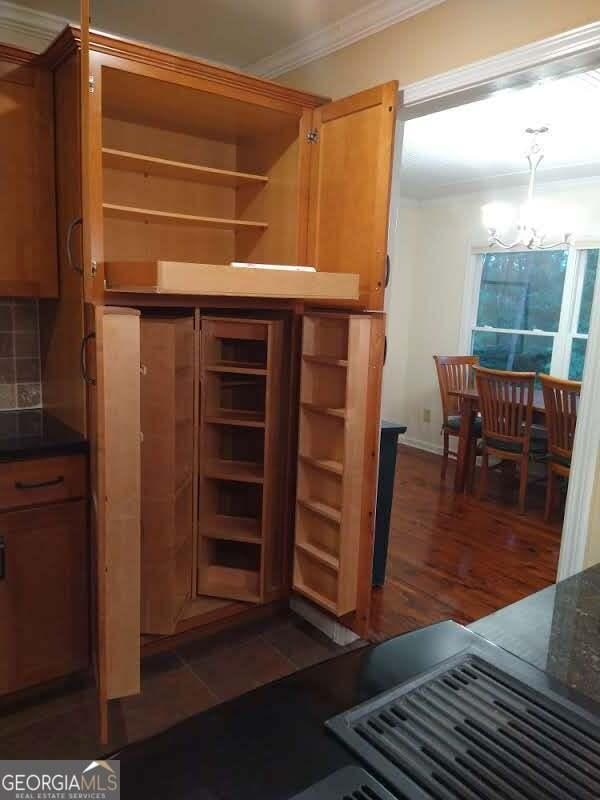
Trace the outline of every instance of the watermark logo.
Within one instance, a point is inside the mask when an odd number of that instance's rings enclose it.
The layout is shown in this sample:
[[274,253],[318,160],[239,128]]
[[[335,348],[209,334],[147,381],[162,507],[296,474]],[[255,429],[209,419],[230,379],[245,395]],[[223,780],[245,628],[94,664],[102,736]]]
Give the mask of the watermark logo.
[[0,760],[0,800],[120,800],[120,764],[118,760],[99,761],[59,760]]

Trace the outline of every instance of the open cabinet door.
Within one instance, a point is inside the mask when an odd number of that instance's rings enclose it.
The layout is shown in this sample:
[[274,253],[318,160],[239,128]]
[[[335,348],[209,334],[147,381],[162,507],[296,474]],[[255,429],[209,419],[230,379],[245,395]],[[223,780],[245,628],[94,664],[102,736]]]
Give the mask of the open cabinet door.
[[140,689],[140,426],[140,312],[129,308],[88,307],[88,321],[94,325],[94,349],[90,346],[95,362],[94,379],[88,378],[89,387],[92,505],[92,529],[94,534],[96,577],[96,663],[100,705],[101,738],[108,740],[108,700],[138,693]]
[[359,274],[359,304],[366,308],[379,310],[383,308],[385,286],[387,278],[387,235],[394,133],[398,84],[394,81],[317,108],[313,116],[311,176],[308,245],[308,262],[321,271]]

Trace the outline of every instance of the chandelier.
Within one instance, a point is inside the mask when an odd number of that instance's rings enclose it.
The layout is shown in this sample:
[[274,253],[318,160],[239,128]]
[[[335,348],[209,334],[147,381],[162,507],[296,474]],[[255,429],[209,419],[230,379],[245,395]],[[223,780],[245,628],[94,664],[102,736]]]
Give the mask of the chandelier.
[[[535,198],[535,183],[537,170],[544,157],[543,146],[539,140],[549,129],[546,125],[536,128],[527,128],[526,132],[531,140],[526,156],[529,167],[529,178],[527,199],[518,212],[509,204],[494,202],[482,206],[482,220],[488,231],[490,247],[497,246],[507,249],[522,247],[532,250],[554,249],[568,244],[571,232],[564,232],[561,239],[548,243],[548,227],[559,227],[565,223],[559,220],[556,226],[552,225],[551,215]],[[508,228],[517,216],[516,227],[516,234],[513,240],[508,242],[499,237],[499,232]]]

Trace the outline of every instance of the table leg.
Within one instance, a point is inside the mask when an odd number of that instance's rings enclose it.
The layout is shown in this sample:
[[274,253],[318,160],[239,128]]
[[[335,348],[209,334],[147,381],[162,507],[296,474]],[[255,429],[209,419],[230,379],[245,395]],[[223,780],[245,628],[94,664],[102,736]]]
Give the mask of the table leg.
[[470,448],[472,444],[472,429],[475,410],[473,400],[465,396],[462,400],[461,421],[459,435],[457,458],[454,487],[456,492],[461,492],[465,491],[467,473],[469,465]]

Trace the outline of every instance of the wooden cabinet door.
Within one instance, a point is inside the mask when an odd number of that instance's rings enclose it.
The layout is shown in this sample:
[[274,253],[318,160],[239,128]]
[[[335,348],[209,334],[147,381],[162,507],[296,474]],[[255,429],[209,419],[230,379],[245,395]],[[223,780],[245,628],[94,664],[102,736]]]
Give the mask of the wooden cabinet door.
[[95,534],[97,645],[96,651],[102,730],[106,734],[106,701],[140,692],[140,313],[131,309],[96,306],[93,310],[95,341],[92,364],[88,364],[88,372],[92,374],[88,406],[90,411],[89,426],[91,449],[92,521]]
[[0,195],[0,296],[57,297],[58,291],[55,222],[54,155],[52,77],[50,72],[30,65],[31,54],[0,45],[0,140],[2,188]]
[[383,355],[384,319],[382,314],[340,314],[329,312],[312,312],[304,316],[300,392],[300,414],[293,589],[336,617],[354,614],[346,623],[363,636],[367,631],[371,586],[375,492],[378,457],[380,391]]
[[397,82],[391,82],[317,108],[313,116],[314,140],[312,153],[308,245],[308,263],[314,265],[319,271],[353,273],[360,274],[359,304],[370,309],[382,309],[387,272],[387,235],[394,131],[396,114]]
[[0,514],[0,694],[14,691],[53,679],[86,668],[89,656],[88,621],[88,539],[85,500],[80,500],[31,509]]

